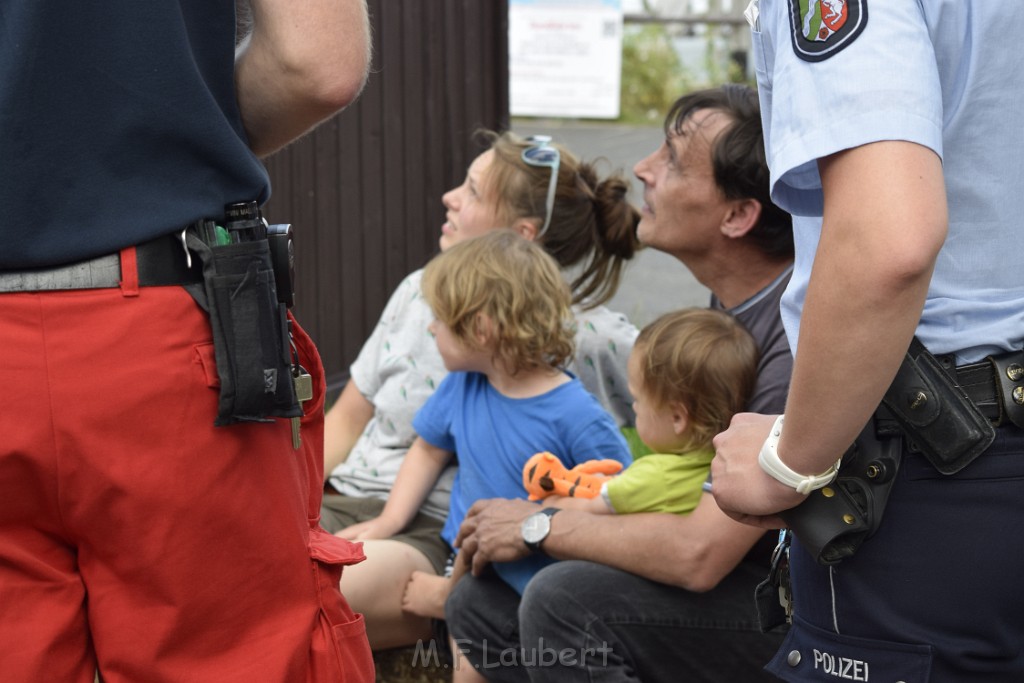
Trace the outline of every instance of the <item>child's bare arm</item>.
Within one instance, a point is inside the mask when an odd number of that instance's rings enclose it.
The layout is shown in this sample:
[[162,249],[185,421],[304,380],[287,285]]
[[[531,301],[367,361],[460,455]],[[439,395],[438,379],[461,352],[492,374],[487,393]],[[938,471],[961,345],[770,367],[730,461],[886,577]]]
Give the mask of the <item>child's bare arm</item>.
[[381,515],[377,518],[353,525],[338,532],[338,535],[351,540],[360,540],[389,537],[401,531],[414,517],[453,455],[449,452],[431,445],[418,436],[404,459]]

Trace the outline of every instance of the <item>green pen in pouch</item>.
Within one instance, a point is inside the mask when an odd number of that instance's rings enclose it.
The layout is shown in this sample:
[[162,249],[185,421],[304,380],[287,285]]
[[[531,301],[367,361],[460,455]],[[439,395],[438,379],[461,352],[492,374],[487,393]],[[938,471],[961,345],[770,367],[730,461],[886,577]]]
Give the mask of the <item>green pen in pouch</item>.
[[223,227],[219,225],[214,225],[215,237],[215,244],[218,246],[226,245],[231,243],[230,233]]

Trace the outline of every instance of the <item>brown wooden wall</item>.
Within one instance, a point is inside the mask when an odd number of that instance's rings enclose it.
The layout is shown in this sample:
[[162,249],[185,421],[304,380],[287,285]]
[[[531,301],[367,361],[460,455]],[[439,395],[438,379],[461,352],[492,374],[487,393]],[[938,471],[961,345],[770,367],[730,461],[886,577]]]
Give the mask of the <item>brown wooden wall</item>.
[[372,330],[391,292],[404,276],[424,264],[435,253],[444,217],[441,194],[463,180],[467,166],[481,149],[471,140],[473,131],[481,127],[503,130],[508,124],[507,0],[369,0],[374,38],[374,61],[368,84],[358,102],[267,162],[272,181],[272,197],[263,211],[271,223],[293,223],[296,235],[297,317],[318,344],[332,386],[347,376],[347,368]]

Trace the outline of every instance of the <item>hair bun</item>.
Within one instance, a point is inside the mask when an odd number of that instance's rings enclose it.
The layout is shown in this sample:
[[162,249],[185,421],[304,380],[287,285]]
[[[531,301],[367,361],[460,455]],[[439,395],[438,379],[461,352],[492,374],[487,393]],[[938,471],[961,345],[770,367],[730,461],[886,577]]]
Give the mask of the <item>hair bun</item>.
[[630,188],[629,182],[621,175],[615,174],[599,182],[594,190],[594,200],[600,237],[608,250],[624,259],[631,259],[640,245],[635,233],[640,217],[639,212],[627,199]]

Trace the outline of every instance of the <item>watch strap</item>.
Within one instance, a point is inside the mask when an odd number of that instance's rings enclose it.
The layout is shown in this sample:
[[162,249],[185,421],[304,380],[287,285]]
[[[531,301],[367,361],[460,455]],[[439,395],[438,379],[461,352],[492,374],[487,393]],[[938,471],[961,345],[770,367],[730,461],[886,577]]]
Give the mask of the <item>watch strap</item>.
[[[541,552],[541,545],[550,533],[550,523],[549,525],[548,532],[541,538],[535,542],[527,541],[524,537],[524,543],[531,552]],[[562,508],[550,507],[546,507],[530,516],[541,514],[546,515],[549,519],[554,516],[555,513],[559,512]]]
[[780,458],[777,451],[778,443],[781,437],[784,415],[779,415],[776,419],[768,436],[759,453],[758,462],[762,470],[774,479],[804,495],[821,488],[832,482],[836,476],[841,459],[824,472],[816,475],[804,475],[796,472],[786,465]]

